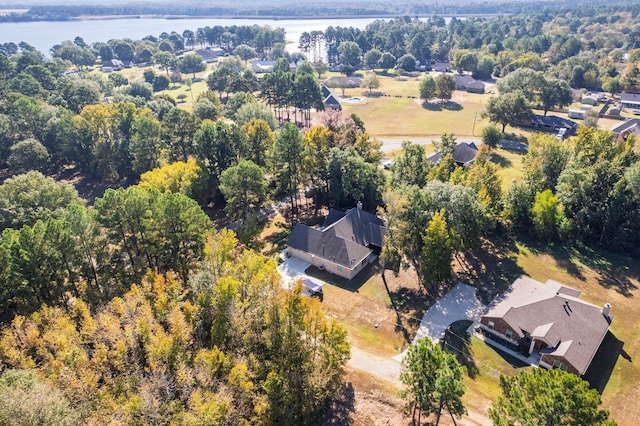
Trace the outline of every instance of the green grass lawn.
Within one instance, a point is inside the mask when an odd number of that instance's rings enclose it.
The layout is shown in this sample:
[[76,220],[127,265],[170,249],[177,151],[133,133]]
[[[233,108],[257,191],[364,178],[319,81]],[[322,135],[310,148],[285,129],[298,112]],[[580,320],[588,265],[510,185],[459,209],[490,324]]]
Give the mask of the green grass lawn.
[[506,191],[509,186],[513,184],[514,178],[518,181],[523,177],[523,165],[522,160],[525,152],[513,151],[498,148],[493,151],[491,161],[501,166],[498,173],[501,179],[502,185],[502,190]]
[[[186,83],[186,79],[193,79],[193,74],[182,74],[183,82],[179,83],[171,83],[169,87],[163,91],[155,93],[162,93],[168,95],[177,100],[179,108],[180,107],[191,111],[194,102],[200,94],[208,91],[206,81],[202,81],[194,83],[189,87]],[[157,68],[149,67],[133,67],[112,72],[123,75],[130,81],[142,81],[144,71],[149,68],[153,69],[157,75],[165,74],[165,71]],[[196,77],[204,77],[211,69],[211,65],[208,65],[204,71],[196,74]],[[101,72],[97,67],[91,71],[100,74],[107,78],[108,74]],[[187,96],[180,101],[179,96],[183,94]]]
[[[374,90],[375,96],[369,96],[368,90],[363,88],[347,89],[343,92],[345,99],[354,96],[364,97],[365,101],[357,104],[343,102],[343,108],[346,113],[356,113],[364,122],[369,133],[374,136],[395,138],[440,136],[443,132],[452,133],[459,137],[469,137],[481,135],[482,129],[488,125],[488,120],[481,117],[487,101],[493,95],[489,94],[482,95],[456,91],[450,101],[442,102],[435,100],[425,103],[418,99],[420,78],[408,77],[380,76],[381,87]],[[342,91],[336,88],[335,93],[342,98]]]

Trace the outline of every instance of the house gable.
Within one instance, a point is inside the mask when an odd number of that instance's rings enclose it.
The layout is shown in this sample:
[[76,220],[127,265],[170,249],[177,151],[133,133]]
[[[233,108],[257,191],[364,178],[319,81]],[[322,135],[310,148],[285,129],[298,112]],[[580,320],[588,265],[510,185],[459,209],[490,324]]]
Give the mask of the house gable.
[[567,369],[581,375],[585,373],[608,330],[611,319],[599,307],[579,299],[580,292],[551,280],[544,284],[523,276],[514,282],[510,291],[481,320],[482,324],[503,335],[511,334],[522,342],[529,338],[533,341],[531,348],[539,349],[542,362],[552,367],[554,362],[563,362]]
[[[453,157],[454,162],[459,166],[463,167],[471,165],[475,160],[478,149],[474,142],[469,143],[463,142],[459,142],[454,146]],[[436,164],[442,160],[442,155],[438,152],[436,152],[427,157],[427,161]]]
[[348,271],[352,271],[358,267],[362,267],[374,252],[382,247],[384,235],[386,231],[382,219],[365,211],[358,207],[344,213],[332,210],[327,217],[326,224],[323,228],[317,229],[301,224],[296,225],[289,238],[287,245],[294,257],[299,254],[307,259],[323,259]]

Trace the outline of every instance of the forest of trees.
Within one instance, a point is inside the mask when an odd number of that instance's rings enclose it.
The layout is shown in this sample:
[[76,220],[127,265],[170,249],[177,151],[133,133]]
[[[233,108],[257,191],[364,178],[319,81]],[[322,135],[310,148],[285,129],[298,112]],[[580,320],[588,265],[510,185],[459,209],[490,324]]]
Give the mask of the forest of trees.
[[[317,301],[280,289],[274,261],[251,251],[259,209],[269,200],[286,200],[289,227],[302,220],[301,207],[311,202],[310,212],[324,207],[351,208],[358,202],[385,217],[388,229],[382,258],[391,269],[413,266],[424,289],[435,295],[453,276],[452,261],[469,250],[482,250],[485,240],[496,235],[564,244],[586,244],[638,256],[640,244],[640,163],[635,139],[616,140],[611,132],[582,125],[575,136],[563,141],[549,135],[532,135],[523,165],[524,177],[504,190],[490,155],[502,133],[493,125],[483,130],[484,143],[472,167],[460,168],[453,161],[454,134],[444,134],[437,146],[443,159],[437,165],[426,161],[425,147],[407,142],[388,173],[380,167],[381,147],[358,116],[323,110],[318,78],[331,65],[346,64],[345,73],[364,67],[385,72],[397,65],[400,73],[435,60],[450,60],[454,68],[483,78],[498,77],[501,102],[508,96],[546,111],[567,104],[568,88],[640,91],[640,25],[634,12],[623,9],[595,13],[590,9],[577,9],[561,14],[541,13],[459,20],[400,18],[374,22],[364,30],[336,27],[303,36],[300,43],[310,62],[284,52],[282,31],[256,27],[205,28],[137,40],[114,40],[89,46],[80,38],[53,46],[51,59],[24,43],[0,45],[0,221],[0,303],[4,324],[0,337],[0,388],[8,401],[47,402],[70,424],[79,419],[85,422],[155,423],[160,419],[182,424],[313,423],[340,387],[349,350],[344,327],[324,317]],[[188,110],[162,91],[185,75],[198,73],[203,65],[182,51],[198,46],[219,46],[230,53],[206,78],[207,89]],[[414,412],[461,414],[459,369],[435,349],[422,347],[447,369],[448,376],[430,383],[429,398],[412,397]],[[88,72],[99,56],[145,64],[144,81],[130,81],[121,75]],[[82,200],[71,186],[52,179],[70,171],[98,185],[115,187],[91,200]],[[203,207],[211,206],[241,224],[238,235],[214,229]],[[424,99],[450,96],[452,79],[436,78],[424,84]],[[276,59],[275,70],[258,81],[245,62],[255,56]],[[508,381],[501,382],[505,395],[492,410],[512,416]],[[326,46],[329,64],[321,64],[319,54]],[[492,122],[508,125],[495,115]],[[450,401],[439,397],[450,390]]]
[[33,371],[53,387],[57,399],[47,398],[50,388],[33,386],[23,390],[24,400],[0,405],[0,421],[12,424],[32,424],[29,416],[64,415],[51,424],[101,423],[118,422],[141,424],[173,423],[186,424],[311,424],[342,385],[343,367],[350,354],[345,329],[334,320],[325,318],[317,300],[302,296],[299,289],[289,292],[282,289],[275,274],[275,262],[240,247],[232,232],[223,232],[210,235],[200,248],[201,259],[196,271],[185,282],[174,274],[148,273],[128,290],[98,306],[87,304],[78,293],[57,306],[43,307],[30,316],[19,316],[0,333],[0,375],[1,402],[20,389],[21,381],[14,379],[4,388],[1,379],[22,370]]

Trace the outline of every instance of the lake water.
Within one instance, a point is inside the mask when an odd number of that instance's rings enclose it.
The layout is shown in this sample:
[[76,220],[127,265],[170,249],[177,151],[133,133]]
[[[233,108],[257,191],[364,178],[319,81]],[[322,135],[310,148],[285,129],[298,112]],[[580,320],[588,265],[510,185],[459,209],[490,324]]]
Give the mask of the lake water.
[[298,42],[302,32],[323,31],[330,26],[336,26],[351,27],[363,29],[377,18],[364,18],[342,19],[335,18],[296,20],[244,19],[175,19],[143,18],[137,19],[89,20],[82,21],[6,23],[0,23],[0,43],[11,42],[18,43],[22,41],[26,42],[47,55],[51,47],[65,40],[72,40],[78,36],[82,37],[86,43],[105,42],[111,39],[129,38],[137,41],[148,35],[159,36],[163,31],[168,33],[175,31],[180,34],[186,29],[195,31],[206,26],[257,25],[261,26],[280,27],[285,29],[288,43],[287,50],[292,51],[297,50]]

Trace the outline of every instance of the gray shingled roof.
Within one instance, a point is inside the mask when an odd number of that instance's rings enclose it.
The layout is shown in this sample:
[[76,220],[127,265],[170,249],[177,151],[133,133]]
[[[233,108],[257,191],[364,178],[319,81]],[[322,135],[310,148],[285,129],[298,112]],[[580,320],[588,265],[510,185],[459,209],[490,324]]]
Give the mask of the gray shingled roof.
[[554,116],[546,116],[537,114],[533,114],[531,121],[533,125],[537,125],[553,127],[556,129],[562,128],[566,128],[572,131],[576,129],[578,125],[574,122],[560,117]]
[[[473,142],[469,143],[463,142],[459,142],[454,147],[453,158],[456,163],[462,166],[468,164],[474,160],[478,150],[477,146]],[[442,156],[440,153],[436,152],[427,157],[427,161],[438,164],[441,160]]]
[[618,134],[622,133],[626,131],[630,131],[636,133],[640,127],[640,119],[628,119],[624,121],[616,124],[611,129],[614,134]]
[[640,94],[630,93],[623,92],[620,96],[620,99],[622,103],[636,103],[640,104]]
[[551,280],[543,284],[523,275],[513,283],[511,292],[483,317],[490,318],[502,318],[523,339],[528,332],[533,337],[546,343],[549,347],[544,350],[542,354],[561,355],[581,374],[585,373],[609,328],[609,320],[604,316],[600,307],[593,305],[578,298],[580,292]]
[[340,265],[351,268],[369,256],[372,252],[370,245],[382,247],[384,235],[386,231],[383,220],[359,208],[353,208],[345,214],[334,210],[327,216],[326,226],[319,230],[302,224],[295,225],[287,244],[288,246],[329,260]]

